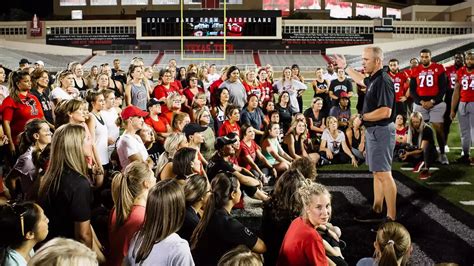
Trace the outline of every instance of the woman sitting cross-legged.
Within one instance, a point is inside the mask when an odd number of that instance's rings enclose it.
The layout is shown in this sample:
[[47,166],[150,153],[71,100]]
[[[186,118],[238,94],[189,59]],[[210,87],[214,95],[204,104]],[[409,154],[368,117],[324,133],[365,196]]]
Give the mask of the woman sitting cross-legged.
[[351,161],[353,166],[358,167],[357,160],[349,148],[346,143],[346,139],[344,133],[338,129],[338,122],[336,118],[332,116],[329,116],[326,121],[327,127],[324,131],[322,137],[320,149],[321,161],[320,159],[321,165],[327,164],[342,163],[347,163]]
[[287,170],[293,160],[283,149],[278,141],[278,136],[280,133],[280,125],[272,122],[268,126],[266,130],[262,139],[262,148],[263,152],[262,152],[265,157],[276,170],[280,174]]
[[353,114],[349,120],[349,125],[346,131],[347,143],[349,147],[359,163],[363,162],[365,159],[365,132],[362,126],[362,122],[360,114]]
[[305,143],[308,138],[308,129],[304,118],[302,119],[294,119],[290,128],[290,132],[284,137],[282,146],[283,146],[284,151],[285,149],[294,160],[304,157],[308,157],[315,163],[317,163],[320,157],[318,153],[308,153],[305,147]]

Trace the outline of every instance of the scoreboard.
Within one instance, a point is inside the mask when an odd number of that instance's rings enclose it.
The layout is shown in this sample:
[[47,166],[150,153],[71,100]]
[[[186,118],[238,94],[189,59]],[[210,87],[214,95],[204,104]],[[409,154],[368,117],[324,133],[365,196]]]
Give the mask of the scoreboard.
[[137,12],[137,40],[174,40],[185,39],[189,40],[218,39],[237,39],[281,39],[282,20],[280,11],[255,11],[227,10],[224,17],[224,10],[185,10],[182,15],[180,11],[141,11]]

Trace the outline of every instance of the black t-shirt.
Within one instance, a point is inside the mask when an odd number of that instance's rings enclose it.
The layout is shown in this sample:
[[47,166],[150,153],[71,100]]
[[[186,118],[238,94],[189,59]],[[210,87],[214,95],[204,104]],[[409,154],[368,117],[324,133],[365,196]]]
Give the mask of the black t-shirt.
[[207,174],[210,182],[217,174],[222,173],[232,173],[235,171],[233,167],[232,163],[229,162],[224,160],[220,155],[216,153],[210,160],[208,164]]
[[164,152],[164,149],[162,144],[157,141],[153,143],[153,145],[149,148],[147,148],[147,152],[149,156],[153,161],[155,165],[156,165],[160,156],[160,154]]
[[[304,111],[304,116],[306,117],[307,121],[308,129],[310,124],[309,121],[310,120],[311,120],[313,124],[313,126],[318,127],[320,127],[322,124],[325,117],[322,111],[320,111],[318,117],[315,117],[314,113],[312,109],[313,108],[309,108]],[[312,131],[314,130],[309,130],[310,136],[310,138],[316,138],[317,136],[316,132]]]
[[200,220],[199,216],[191,206],[186,206],[185,215],[184,221],[182,226],[178,232],[177,233],[180,237],[190,242],[191,237],[194,230],[198,224]]
[[53,114],[52,107],[53,106],[50,100],[49,101],[49,97],[50,89],[45,89],[41,94],[37,89],[33,89],[32,88],[31,93],[37,97],[42,107],[45,119],[46,119],[49,123],[54,124]]
[[390,118],[383,119],[378,121],[364,121],[364,126],[369,127],[378,125],[383,126],[387,125],[395,121],[396,113],[394,109],[395,105],[395,93],[394,86],[392,80],[388,74],[382,70],[379,70],[370,77],[370,79],[365,79],[364,82],[366,82],[367,89],[364,103],[362,112],[363,114],[371,112],[381,107],[388,107],[392,109]]
[[[339,81],[338,79],[332,80],[330,84],[329,91],[332,91],[334,95],[340,98],[340,94],[344,91],[344,92],[348,93],[353,91],[352,84],[346,77],[343,81]],[[337,100],[333,100],[332,103],[334,107],[336,105],[340,102]]]
[[[429,144],[429,148],[432,149],[436,149],[435,146],[434,135],[432,130],[431,127],[426,125],[423,129],[422,136],[422,141],[427,141]],[[418,147],[418,143],[419,133],[415,131],[413,131],[412,141],[414,146]]]
[[289,103],[287,107],[288,108],[282,108],[278,103],[275,107],[275,111],[276,110],[279,112],[280,122],[283,127],[283,132],[286,133],[290,127],[291,125],[292,117],[292,113],[291,108]]
[[88,179],[80,174],[67,167],[66,167],[63,172],[60,179],[58,192],[54,193],[51,191],[45,200],[40,200],[40,204],[49,220],[49,231],[47,239],[51,239],[59,236],[73,239],[75,238],[74,229],[75,222],[83,222],[91,219],[91,210],[92,194],[91,185]]
[[202,236],[199,240],[196,247],[193,251],[194,262],[198,265],[217,265],[218,260],[228,251],[240,245],[244,245],[251,249],[254,247],[257,242],[258,238],[255,234],[233,217],[224,209],[219,209],[214,212],[210,219],[209,223]]

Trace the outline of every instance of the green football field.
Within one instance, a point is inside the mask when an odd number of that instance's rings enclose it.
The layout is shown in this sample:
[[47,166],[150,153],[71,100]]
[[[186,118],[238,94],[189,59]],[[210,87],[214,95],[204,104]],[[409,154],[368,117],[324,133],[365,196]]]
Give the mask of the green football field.
[[[402,163],[395,162],[393,165],[393,171],[399,171],[423,186],[435,191],[442,196],[461,208],[474,215],[474,206],[461,204],[460,201],[474,201],[474,167],[465,165],[455,164],[455,159],[459,157],[461,152],[461,147],[459,131],[459,125],[456,119],[452,124],[448,140],[448,144],[451,152],[447,153],[450,163],[448,166],[436,165],[440,170],[434,172],[429,180],[422,181],[418,179],[418,174],[411,171],[405,171],[401,170]],[[349,170],[368,171],[367,165],[363,164],[356,169],[349,165],[334,165],[326,166],[319,170],[326,171],[345,171]],[[313,94],[312,88],[309,85],[303,97],[304,110],[310,106]],[[352,114],[357,112],[355,108],[357,101],[357,96],[351,98]],[[466,182],[457,186],[449,182]]]

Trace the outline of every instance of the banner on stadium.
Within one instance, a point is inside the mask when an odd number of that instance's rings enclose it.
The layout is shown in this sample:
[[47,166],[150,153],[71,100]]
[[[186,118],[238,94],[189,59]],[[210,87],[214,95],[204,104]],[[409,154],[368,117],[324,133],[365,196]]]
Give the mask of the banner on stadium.
[[35,13],[32,19],[29,23],[30,24],[29,27],[30,37],[41,37],[42,35],[42,28],[43,22],[39,21],[39,20],[36,14]]
[[282,33],[282,43],[286,45],[314,45],[337,46],[345,46],[356,45],[373,44],[373,34],[352,34],[344,33],[346,34],[328,33]]
[[53,45],[79,46],[83,46],[106,45],[114,45],[119,44],[121,45],[125,44],[129,45],[133,45],[137,43],[135,34],[46,34],[46,43]]

